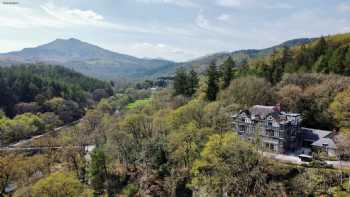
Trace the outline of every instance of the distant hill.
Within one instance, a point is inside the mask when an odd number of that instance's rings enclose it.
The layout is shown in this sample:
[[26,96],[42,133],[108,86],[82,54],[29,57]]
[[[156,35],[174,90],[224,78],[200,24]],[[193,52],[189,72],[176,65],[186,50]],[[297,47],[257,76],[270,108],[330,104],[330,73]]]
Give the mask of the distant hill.
[[66,40],[62,39],[58,39],[47,44],[32,48],[26,48],[20,51],[0,54],[0,60],[4,66],[20,63],[41,63],[62,65],[87,75],[104,79],[112,79],[120,77],[135,78],[142,78],[164,67],[168,67],[176,63],[170,61],[157,59],[143,59],[110,51],[88,43],[73,38]]
[[196,70],[200,72],[205,71],[208,66],[213,62],[214,62],[218,65],[222,64],[230,55],[239,67],[241,65],[251,59],[260,58],[266,56],[267,56],[273,53],[273,51],[277,50],[283,47],[291,47],[312,42],[315,39],[306,38],[302,38],[300,39],[295,39],[287,41],[275,46],[263,49],[254,49],[242,50],[231,52],[226,52],[218,53],[202,57],[188,62],[180,63],[177,64],[177,67],[184,67],[188,68],[192,67]]
[[285,46],[290,47],[309,43],[314,39],[304,38],[291,40],[269,48],[263,49],[254,49],[242,50],[231,52],[225,52],[209,55],[186,62],[178,63],[161,59],[153,59],[139,58],[128,55],[118,53],[72,38],[70,39],[58,39],[47,44],[32,48],[26,48],[20,51],[6,53],[0,55],[0,66],[8,66],[21,63],[33,63],[56,64],[69,68],[82,73],[86,75],[103,79],[115,79],[119,78],[140,79],[153,78],[163,76],[173,75],[176,69],[180,67],[193,68],[199,72],[205,71],[209,64],[214,61],[218,65],[231,56],[238,66],[249,60],[267,56],[276,50]]

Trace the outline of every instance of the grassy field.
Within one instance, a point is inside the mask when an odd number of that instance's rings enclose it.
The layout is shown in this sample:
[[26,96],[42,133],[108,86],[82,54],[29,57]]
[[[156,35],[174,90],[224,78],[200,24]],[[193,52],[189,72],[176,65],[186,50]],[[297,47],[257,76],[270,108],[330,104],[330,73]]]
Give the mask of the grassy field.
[[135,108],[143,106],[149,104],[151,102],[151,98],[146,98],[148,99],[136,100],[135,102],[128,104],[127,109],[135,109]]

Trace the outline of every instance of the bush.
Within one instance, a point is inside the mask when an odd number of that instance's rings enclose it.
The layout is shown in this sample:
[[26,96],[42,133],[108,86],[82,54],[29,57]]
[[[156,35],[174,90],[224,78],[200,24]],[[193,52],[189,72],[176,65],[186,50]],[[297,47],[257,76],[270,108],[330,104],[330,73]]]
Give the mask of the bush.
[[131,183],[129,184],[123,189],[122,193],[127,196],[130,197],[134,196],[138,191],[138,188],[135,184]]

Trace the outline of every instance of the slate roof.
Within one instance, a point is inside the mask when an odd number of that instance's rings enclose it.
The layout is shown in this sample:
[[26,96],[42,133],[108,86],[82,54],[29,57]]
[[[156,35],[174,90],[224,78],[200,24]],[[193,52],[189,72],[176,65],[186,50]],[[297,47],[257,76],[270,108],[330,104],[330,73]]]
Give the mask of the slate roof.
[[266,106],[260,105],[256,105],[254,106],[249,109],[249,112],[253,115],[257,115],[261,117],[261,118],[265,118],[268,115],[276,111],[275,108],[275,106]]
[[321,130],[309,128],[302,128],[303,138],[305,140],[311,141],[314,142],[310,145],[320,147],[325,147],[336,149],[337,147],[333,140],[329,137],[332,133],[331,131]]
[[322,147],[326,147],[334,149],[338,148],[337,147],[333,140],[330,138],[322,138],[316,141],[317,142],[312,143],[312,146]]
[[302,128],[303,138],[304,140],[315,141],[320,140],[318,139],[324,138],[328,136],[332,133],[331,131],[321,130],[309,128],[304,128],[304,127]]

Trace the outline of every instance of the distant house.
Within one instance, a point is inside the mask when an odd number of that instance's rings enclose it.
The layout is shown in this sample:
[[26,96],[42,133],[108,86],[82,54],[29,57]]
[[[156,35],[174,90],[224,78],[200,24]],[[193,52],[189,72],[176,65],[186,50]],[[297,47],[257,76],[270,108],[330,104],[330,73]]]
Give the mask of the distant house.
[[306,128],[301,127],[301,123],[302,119],[300,114],[296,113],[289,113],[281,111],[280,106],[268,106],[256,105],[247,110],[243,110],[232,116],[233,120],[233,126],[236,132],[242,137],[251,141],[259,139],[259,142],[264,149],[271,152],[282,153],[294,152],[303,147],[308,148],[325,150],[329,155],[333,155],[335,152],[336,146],[331,137],[332,132]]

